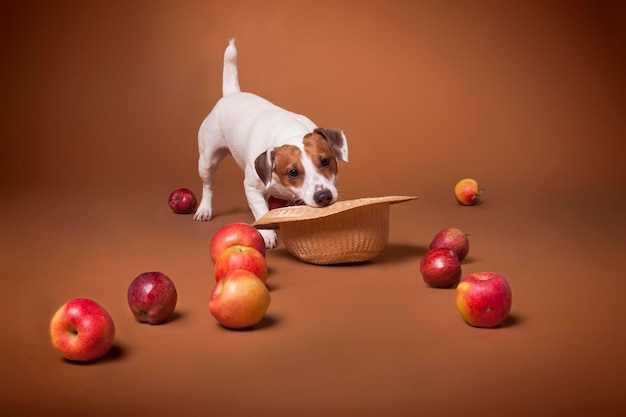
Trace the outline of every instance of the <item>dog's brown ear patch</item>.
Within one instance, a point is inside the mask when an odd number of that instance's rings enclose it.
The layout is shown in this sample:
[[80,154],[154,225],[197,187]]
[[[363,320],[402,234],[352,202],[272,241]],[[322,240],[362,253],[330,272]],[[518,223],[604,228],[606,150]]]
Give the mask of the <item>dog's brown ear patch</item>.
[[269,149],[266,151],[259,155],[255,160],[255,169],[257,174],[264,184],[266,186],[268,186],[272,178],[272,173],[274,166],[275,153],[274,149]]
[[326,139],[329,143],[333,151],[339,160],[344,162],[348,162],[348,153],[347,140],[345,136],[343,131],[338,129],[329,129],[317,128],[313,131]]

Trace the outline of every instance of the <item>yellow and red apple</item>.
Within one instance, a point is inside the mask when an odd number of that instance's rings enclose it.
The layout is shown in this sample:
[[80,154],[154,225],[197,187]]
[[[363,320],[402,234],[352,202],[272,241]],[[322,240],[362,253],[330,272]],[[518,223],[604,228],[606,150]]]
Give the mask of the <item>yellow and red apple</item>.
[[471,178],[466,178],[461,180],[455,185],[454,192],[455,197],[458,203],[462,205],[471,206],[477,204],[481,199],[484,189],[480,189],[476,180]]
[[107,354],[113,345],[115,337],[115,327],[112,318],[106,309],[94,300],[83,298],[75,298],[67,302],[56,311],[50,322],[50,333],[53,345],[62,356],[68,360],[84,362],[96,360]]
[[227,248],[220,254],[216,260],[214,268],[214,273],[216,281],[223,279],[229,272],[235,269],[242,269],[251,272],[265,283],[268,277],[268,270],[265,257],[257,250],[251,247],[239,245],[235,245]]
[[218,230],[213,237],[210,244],[210,254],[211,260],[215,263],[220,254],[229,247],[239,245],[251,247],[257,250],[265,257],[266,251],[265,242],[262,235],[256,228],[249,224],[241,222],[234,222],[225,225]]
[[456,303],[458,311],[466,322],[475,327],[485,327],[489,328],[496,327],[502,323],[509,315],[512,303],[512,294],[510,286],[508,282],[502,275],[491,272],[479,272],[467,276],[461,279],[456,288]]
[[211,315],[224,327],[232,329],[240,329],[252,327],[259,323],[264,316],[271,302],[270,293],[264,282],[251,272],[239,268],[231,271],[222,279],[217,282],[209,299],[209,307]]

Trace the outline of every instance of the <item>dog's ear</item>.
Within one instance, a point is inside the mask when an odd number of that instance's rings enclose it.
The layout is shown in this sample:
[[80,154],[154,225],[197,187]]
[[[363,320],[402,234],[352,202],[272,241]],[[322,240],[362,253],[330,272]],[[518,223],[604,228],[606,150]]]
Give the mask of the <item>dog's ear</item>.
[[342,130],[334,129],[329,129],[317,128],[313,131],[326,139],[329,143],[333,151],[339,160],[344,162],[348,162],[348,151],[347,140]]
[[257,174],[262,181],[266,187],[270,184],[274,167],[275,152],[273,147],[264,152],[255,159],[255,169]]

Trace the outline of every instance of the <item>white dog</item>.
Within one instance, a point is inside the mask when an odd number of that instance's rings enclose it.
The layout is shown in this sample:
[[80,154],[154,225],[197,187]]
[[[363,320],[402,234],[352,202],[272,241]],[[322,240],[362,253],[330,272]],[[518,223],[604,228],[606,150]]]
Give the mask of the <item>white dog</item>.
[[[221,161],[230,153],[244,173],[244,187],[247,200],[256,221],[269,211],[268,199],[272,197],[314,207],[328,206],[337,200],[337,188],[338,160],[348,162],[347,140],[342,130],[328,130],[319,128],[307,117],[287,111],[256,95],[240,91],[236,59],[238,54],[232,39],[224,52],[222,97],[201,125],[198,136],[199,152],[198,170],[203,183],[202,198],[193,219],[206,222],[212,218],[213,175]],[[276,247],[276,232],[261,229],[267,248]]]

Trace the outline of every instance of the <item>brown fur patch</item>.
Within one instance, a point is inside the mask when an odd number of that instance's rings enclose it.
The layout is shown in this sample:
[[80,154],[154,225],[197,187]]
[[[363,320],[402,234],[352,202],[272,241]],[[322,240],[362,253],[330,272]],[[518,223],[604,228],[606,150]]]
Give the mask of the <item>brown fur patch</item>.
[[305,136],[303,142],[305,151],[320,173],[329,180],[336,176],[338,171],[337,159],[331,147],[326,139],[317,133],[312,133]]
[[[290,187],[301,188],[303,184],[305,172],[301,160],[301,152],[298,147],[291,145],[284,145],[275,149],[274,170],[277,174],[283,187]],[[297,170],[298,174],[297,178],[292,178],[289,173],[293,170]]]

